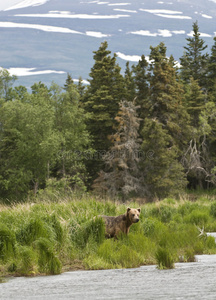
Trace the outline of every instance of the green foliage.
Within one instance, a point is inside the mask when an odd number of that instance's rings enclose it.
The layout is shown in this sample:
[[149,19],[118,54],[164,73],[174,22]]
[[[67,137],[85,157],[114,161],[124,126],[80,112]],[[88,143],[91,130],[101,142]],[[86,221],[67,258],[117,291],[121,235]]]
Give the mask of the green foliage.
[[20,231],[17,232],[16,236],[19,243],[23,245],[30,245],[36,240],[41,237],[47,238],[51,236],[53,234],[48,225],[48,224],[43,221],[37,217],[38,218],[32,219],[26,224],[24,224]]
[[118,124],[116,134],[111,135],[112,145],[109,151],[103,156],[103,160],[106,166],[107,172],[101,171],[98,178],[94,182],[94,189],[105,194],[108,190],[108,196],[115,197],[119,194],[124,202],[131,194],[139,194],[142,189],[141,182],[139,179],[139,171],[138,164],[140,159],[138,154],[140,147],[138,136],[139,136],[138,132],[140,120],[137,116],[137,111],[138,107],[135,106],[134,102],[124,101],[120,101],[120,109],[117,116],[115,118]]
[[193,22],[193,37],[190,37],[186,39],[188,43],[187,42],[187,46],[184,47],[185,51],[181,59],[180,58],[181,64],[181,75],[183,79],[183,80],[187,82],[192,76],[195,80],[199,80],[200,85],[203,86],[205,82],[205,76],[207,71],[208,55],[207,53],[203,53],[204,51],[207,47],[205,44],[204,40],[200,38],[199,27],[197,22]]
[[0,260],[5,261],[7,261],[9,258],[14,257],[15,253],[15,241],[16,241],[14,232],[10,230],[7,226],[1,223],[0,224]]
[[153,156],[148,157],[148,156],[141,161],[141,165],[143,172],[143,183],[146,187],[146,192],[148,197],[161,199],[169,195],[176,195],[186,187],[186,181],[182,165],[177,161],[178,153],[178,149],[173,145],[172,147],[172,138],[164,128],[162,124],[156,120],[152,120],[148,119],[145,123],[142,134],[144,139],[141,148],[144,153],[153,153]]
[[210,214],[214,217],[216,218],[216,201],[212,203],[210,207]]
[[208,236],[206,242],[206,247],[209,249],[215,249],[216,247],[216,242],[214,237],[212,236]]
[[195,256],[195,252],[193,248],[186,248],[184,255],[184,262],[194,262],[196,261]]
[[70,234],[72,242],[83,250],[86,247],[88,243],[93,243],[100,244],[104,241],[105,235],[105,229],[104,222],[102,218],[97,218],[97,217],[93,219],[82,224],[81,225],[77,224],[72,220],[70,226]]
[[[118,215],[124,213],[126,209],[125,205],[107,201],[98,200],[88,197],[84,199],[76,200],[71,197],[52,202],[47,198],[42,201],[38,198],[35,204],[21,204],[9,207],[0,207],[0,217],[1,221],[0,230],[0,269],[3,274],[30,275],[43,274],[57,274],[64,270],[68,270],[76,268],[99,269],[136,267],[147,264],[158,264],[159,268],[169,268],[179,261],[195,261],[195,254],[216,254],[216,246],[214,238],[205,234],[208,229],[215,228],[215,218],[211,213],[212,202],[203,197],[195,203],[187,201],[177,201],[173,199],[166,200],[141,206],[140,222],[132,225],[130,232],[127,236],[123,234],[116,240],[112,239],[105,239],[105,228],[103,219],[96,216],[101,215]],[[137,207],[136,203],[131,203],[130,207]],[[200,234],[201,227],[205,231]]]
[[48,239],[42,237],[35,241],[35,246],[36,248],[39,252],[39,260],[38,258],[39,271],[43,273],[54,275],[61,273],[61,263],[57,256],[56,255],[52,245]]
[[157,265],[159,269],[173,269],[174,267],[174,260],[172,255],[169,250],[165,248],[159,247],[156,252],[155,257],[156,255]]
[[209,217],[209,213],[208,212],[204,212],[197,210],[192,211],[189,215],[188,215],[184,218],[185,222],[187,222],[201,226],[204,226],[208,221]]
[[17,251],[18,253],[19,260],[19,264],[17,267],[17,264],[13,262],[9,267],[8,271],[11,272],[18,272],[21,274],[26,275],[30,275],[34,274],[34,270],[36,265],[37,265],[37,256],[32,247],[26,246],[19,246]]

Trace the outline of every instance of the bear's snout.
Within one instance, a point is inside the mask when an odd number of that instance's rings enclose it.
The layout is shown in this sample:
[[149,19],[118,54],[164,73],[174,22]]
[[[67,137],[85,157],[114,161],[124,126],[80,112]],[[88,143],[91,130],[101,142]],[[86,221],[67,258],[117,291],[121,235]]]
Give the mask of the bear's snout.
[[136,219],[135,221],[136,223],[139,222],[139,219]]

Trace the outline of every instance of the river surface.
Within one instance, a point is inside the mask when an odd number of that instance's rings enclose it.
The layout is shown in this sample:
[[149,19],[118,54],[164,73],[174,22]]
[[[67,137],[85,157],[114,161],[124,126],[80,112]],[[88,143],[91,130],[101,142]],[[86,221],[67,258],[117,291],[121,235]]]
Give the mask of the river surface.
[[30,299],[51,300],[56,300],[73,299],[80,300],[125,299],[167,300],[172,299],[178,300],[182,299],[211,300],[216,299],[216,255],[196,255],[197,262],[191,263],[175,263],[175,269],[169,270],[158,270],[155,265],[148,266],[144,266],[134,269],[107,270],[93,271],[77,271],[69,272],[54,276],[47,276],[28,278],[23,277],[10,279],[8,282],[0,284],[0,299],[9,300],[26,300]]

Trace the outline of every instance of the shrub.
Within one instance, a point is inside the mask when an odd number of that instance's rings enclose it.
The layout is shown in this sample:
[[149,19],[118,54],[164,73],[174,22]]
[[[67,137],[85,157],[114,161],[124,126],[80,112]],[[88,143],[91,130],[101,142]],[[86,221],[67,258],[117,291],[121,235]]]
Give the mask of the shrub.
[[41,237],[48,238],[50,239],[53,235],[52,231],[46,223],[37,217],[32,219],[26,224],[24,224],[22,228],[16,233],[17,241],[22,245],[30,245],[36,240]]
[[19,269],[18,271],[22,274],[28,275],[29,274],[33,271],[34,267],[36,264],[36,255],[32,248],[27,246],[20,246],[18,250],[18,255],[20,260],[20,264]]
[[70,234],[72,242],[74,242],[77,246],[81,248],[85,248],[88,242],[88,241],[92,241],[96,243],[96,244],[100,244],[104,241],[105,237],[105,227],[104,222],[102,218],[97,218],[96,216],[96,218],[86,222],[84,224],[80,225],[72,219],[70,226]]
[[122,235],[122,240],[116,241],[110,239],[105,241],[99,248],[98,251],[98,255],[105,261],[113,266],[113,268],[130,268],[137,267],[144,263],[144,260],[142,256],[136,251],[129,246],[124,243],[125,236],[124,238]]
[[168,249],[167,248],[159,247],[156,252],[155,256],[156,256],[157,265],[159,269],[170,269],[174,268],[174,260],[172,255]]
[[39,264],[39,271],[43,273],[55,275],[55,274],[59,274],[61,271],[61,263],[60,261],[53,250],[51,242],[48,239],[44,238],[39,238],[34,244],[39,253],[38,266]]
[[208,249],[212,249],[216,248],[216,244],[215,239],[213,236],[208,236],[206,240],[206,245]]
[[214,217],[216,218],[216,201],[212,203],[210,207],[210,214]]
[[195,262],[196,260],[195,256],[195,252],[193,248],[189,247],[191,248],[187,248],[185,251],[184,260],[186,262]]
[[164,223],[169,223],[176,211],[176,209],[165,205],[162,205],[158,207],[154,207],[151,211],[151,215],[158,218]]
[[184,218],[184,219],[186,222],[200,226],[203,226],[208,222],[209,218],[209,214],[207,212],[203,212],[198,210],[193,210],[195,211],[192,211],[189,215]]
[[14,256],[15,254],[15,235],[6,225],[2,224],[0,224],[0,260],[5,261],[9,258]]
[[47,223],[49,223],[53,231],[55,236],[55,240],[57,241],[60,246],[63,241],[64,234],[63,229],[60,223],[55,214],[52,215],[47,218]]

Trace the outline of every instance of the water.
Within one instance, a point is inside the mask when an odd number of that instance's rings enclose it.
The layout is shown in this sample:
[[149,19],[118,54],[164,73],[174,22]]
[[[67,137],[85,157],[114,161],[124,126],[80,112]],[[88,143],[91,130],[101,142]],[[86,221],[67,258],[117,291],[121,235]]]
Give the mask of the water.
[[51,300],[55,300],[74,299],[79,300],[126,299],[131,299],[164,300],[175,299],[175,300],[188,299],[205,300],[216,299],[216,255],[201,255],[196,256],[197,262],[191,263],[175,263],[175,269],[169,270],[159,270],[154,266],[144,266],[134,269],[109,270],[93,271],[77,271],[64,273],[60,275],[29,278],[14,278],[5,283],[0,284],[0,299],[9,300],[26,300],[30,299]]

